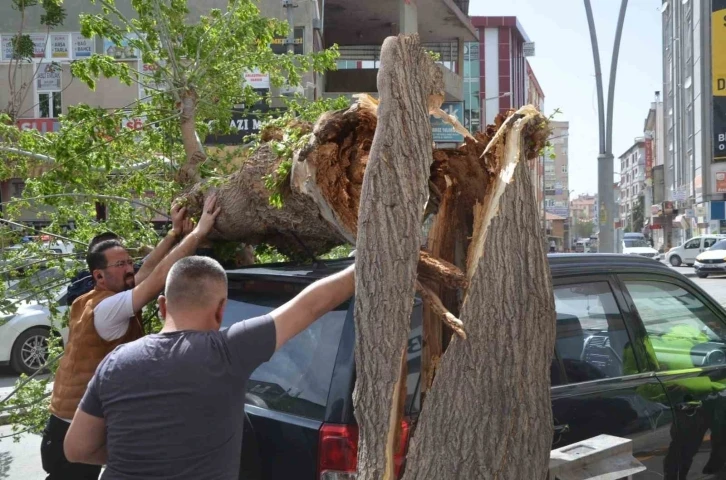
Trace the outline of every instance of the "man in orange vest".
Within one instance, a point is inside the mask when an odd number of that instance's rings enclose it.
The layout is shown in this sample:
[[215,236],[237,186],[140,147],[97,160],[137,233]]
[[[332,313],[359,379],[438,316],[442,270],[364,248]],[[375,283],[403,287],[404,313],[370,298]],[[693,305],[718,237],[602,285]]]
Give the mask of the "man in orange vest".
[[41,454],[43,468],[49,474],[45,480],[97,480],[101,470],[100,466],[72,463],[67,460],[63,451],[64,440],[77,407],[99,363],[117,346],[142,337],[141,310],[159,296],[169,270],[177,260],[193,254],[212,229],[220,210],[216,205],[216,195],[210,195],[205,203],[201,218],[192,231],[192,222],[185,216],[185,209],[178,206],[172,207],[172,229],[148,257],[139,271],[134,275],[134,262],[119,240],[107,240],[92,246],[87,257],[88,267],[95,283],[95,289],[76,299],[71,307],[69,325],[69,339],[55,377],[50,408],[51,414],[43,434]]

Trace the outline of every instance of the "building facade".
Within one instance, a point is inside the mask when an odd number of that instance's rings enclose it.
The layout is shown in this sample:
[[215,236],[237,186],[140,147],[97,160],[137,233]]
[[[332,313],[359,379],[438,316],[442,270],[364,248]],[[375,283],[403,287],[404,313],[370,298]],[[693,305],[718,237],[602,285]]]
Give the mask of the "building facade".
[[550,124],[552,131],[549,141],[553,150],[553,156],[547,155],[545,159],[544,176],[545,208],[547,212],[566,218],[570,215],[568,210],[569,202],[569,156],[568,152],[569,122],[565,121],[551,121]]
[[[468,19],[468,0],[420,0],[416,2],[405,0],[360,2],[353,0],[296,0],[287,7],[278,0],[261,0],[255,3],[265,17],[287,19],[289,9],[292,13],[296,53],[319,51],[337,43],[341,55],[337,70],[321,75],[309,73],[302,78],[302,89],[290,91],[267,85],[260,88],[269,90],[273,98],[300,93],[311,99],[352,95],[363,92],[377,95],[376,79],[380,63],[380,47],[385,37],[401,33],[418,33],[425,49],[439,53],[440,57],[438,64],[444,78],[445,100],[453,111],[464,102],[462,75],[464,43],[477,40],[477,32]],[[40,24],[40,8],[30,8],[22,32],[30,35],[36,46],[37,55],[32,63],[19,66],[16,83],[27,82],[31,87],[24,102],[20,105],[17,126],[24,129],[36,129],[42,133],[59,129],[58,117],[71,106],[82,103],[117,110],[140,99],[145,94],[138,85],[127,86],[115,79],[99,78],[95,90],[91,91],[80,81],[73,81],[70,71],[71,62],[89,57],[93,53],[107,53],[143,72],[144,65],[137,52],[116,48],[105,38],[86,39],[80,35],[79,13],[102,13],[102,6],[89,4],[88,0],[64,0],[67,15],[64,25],[49,33]],[[9,102],[8,61],[12,53],[11,40],[18,33],[19,15],[9,2],[0,2],[0,106],[4,107]],[[256,132],[255,112],[243,112],[232,117],[238,134],[227,136],[226,143],[239,144],[245,136]],[[213,8],[225,10],[228,0],[189,0],[190,22]],[[25,179],[12,179],[0,184],[0,201],[21,194]],[[116,0],[115,5],[128,19],[133,17],[132,0]],[[19,220],[39,225],[46,223],[32,209]],[[281,37],[271,47],[282,54],[287,49]],[[143,127],[143,119],[129,118],[124,122],[135,127]],[[52,62],[61,68],[45,70]],[[33,78],[37,68],[42,78]],[[283,106],[277,99],[272,106]],[[229,72],[242,78],[242,73]]]
[[[646,168],[645,153],[646,146],[644,137],[639,137],[634,140],[633,145],[626,150],[623,154],[618,157],[620,162],[620,189],[619,212],[620,226],[627,231],[635,231],[633,226],[636,215],[642,215],[643,221],[645,217],[645,172]],[[643,210],[640,214],[635,212],[639,207],[639,202],[643,202]],[[643,200],[639,200],[642,196]]]
[[664,239],[667,248],[680,244],[692,236],[705,233],[726,233],[726,108],[726,23],[722,20],[726,14],[726,0],[693,0],[687,1],[663,0],[661,9],[663,30],[663,93],[665,156],[663,179],[664,201],[659,206],[658,216],[671,227]]
[[587,236],[587,233],[593,234],[596,225],[597,205],[597,196],[593,195],[581,194],[570,202],[570,216],[571,242],[570,246],[579,239]]
[[569,206],[570,200],[569,177],[569,121],[550,121],[552,132],[549,140],[553,150],[554,158],[548,155],[544,156],[544,200],[546,212],[565,218],[563,225],[564,230],[563,245],[569,246],[573,243],[570,234],[570,217]]
[[[471,17],[471,23],[478,31],[478,41],[473,45],[468,45],[469,58],[473,61],[474,55],[478,54],[479,67],[465,73],[465,85],[469,82],[471,95],[477,95],[480,121],[479,129],[488,124],[492,124],[497,114],[521,107],[527,103],[527,64],[525,56],[527,46],[533,45],[516,17]],[[475,102],[470,102],[472,111],[476,110]]]
[[660,92],[656,92],[656,101],[652,102],[644,124],[645,158],[645,207],[646,225],[643,233],[651,238],[656,249],[664,248],[666,235],[671,236],[672,222],[666,222],[661,214],[664,197],[664,189],[663,172],[665,161],[665,144],[663,122],[663,104],[660,100]]
[[[526,81],[526,86],[527,98],[526,103],[534,106],[539,111],[545,113],[545,95],[541,86],[529,62],[526,62],[526,68],[527,72]],[[546,157],[544,154],[530,162],[532,183],[536,192],[536,197],[540,212],[545,212],[545,193],[544,172]]]

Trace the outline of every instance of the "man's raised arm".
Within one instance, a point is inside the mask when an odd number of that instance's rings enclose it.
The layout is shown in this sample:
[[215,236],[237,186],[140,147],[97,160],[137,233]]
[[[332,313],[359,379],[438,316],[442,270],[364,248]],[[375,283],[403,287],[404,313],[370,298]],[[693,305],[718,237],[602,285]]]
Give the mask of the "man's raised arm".
[[184,235],[192,231],[191,220],[186,217],[186,208],[181,207],[176,203],[171,210],[172,228],[168,234],[162,239],[148,256],[135,276],[135,284],[140,284],[145,280]]
[[276,330],[276,349],[280,348],[284,343],[305,329],[316,320],[351,297],[354,292],[354,265],[351,266],[340,272],[315,282],[306,288],[294,298],[272,312]]
[[199,222],[192,232],[185,237],[180,244],[164,257],[154,269],[149,273],[147,278],[137,285],[132,292],[133,312],[138,312],[146,305],[156,298],[163,289],[167,274],[175,262],[182,258],[194,254],[200,242],[204,240],[212,229],[216,218],[220,212],[220,208],[216,207],[216,194],[212,194],[206,200],[203,208],[203,212]]

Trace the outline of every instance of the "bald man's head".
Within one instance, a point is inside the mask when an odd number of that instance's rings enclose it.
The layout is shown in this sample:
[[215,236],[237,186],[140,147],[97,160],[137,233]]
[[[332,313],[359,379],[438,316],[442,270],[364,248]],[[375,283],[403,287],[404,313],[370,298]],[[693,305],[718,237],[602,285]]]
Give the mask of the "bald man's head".
[[175,318],[181,313],[193,311],[203,313],[212,313],[219,309],[221,304],[222,308],[227,297],[227,278],[223,267],[215,260],[208,257],[196,256],[190,256],[177,261],[170,270],[167,276],[164,296],[166,297],[165,310]]

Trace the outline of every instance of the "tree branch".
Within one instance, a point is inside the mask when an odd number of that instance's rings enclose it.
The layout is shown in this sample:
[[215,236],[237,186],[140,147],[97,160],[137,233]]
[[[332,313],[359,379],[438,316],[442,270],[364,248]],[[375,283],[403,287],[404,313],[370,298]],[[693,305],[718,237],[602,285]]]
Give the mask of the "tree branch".
[[[145,203],[136,200],[118,196],[103,195],[87,193],[74,193],[50,194],[36,197],[24,198],[0,202],[0,204],[7,204],[39,200],[47,198],[64,197],[82,197],[99,199],[104,200],[109,200],[122,201],[138,205],[148,209],[153,212],[168,219],[172,218],[169,215]],[[68,239],[66,240],[85,245],[83,242]],[[14,223],[4,219],[0,219],[0,222]],[[65,238],[58,235],[50,234],[61,238]]]
[[[152,0],[153,5],[156,13],[156,20],[160,27],[161,33],[160,31],[159,39],[163,46],[167,51],[168,58],[171,65],[173,79],[177,81],[180,86],[185,83],[183,80],[176,58],[176,53],[173,47],[171,37],[166,20],[166,16],[162,14],[158,0]],[[172,85],[178,84],[175,82],[171,82]]]
[[446,324],[458,335],[463,339],[467,338],[463,323],[458,318],[448,311],[439,298],[432,290],[422,284],[421,282],[417,281],[416,286],[417,290],[421,295],[423,299],[429,306],[434,313],[440,317],[442,321]]
[[[86,243],[75,240],[53,233],[48,232],[41,230],[36,229],[39,233],[53,237],[59,238],[66,241],[86,246]],[[0,218],[0,222],[19,227],[23,228],[27,228],[27,225],[25,225],[5,219]]]
[[18,385],[7,395],[0,401],[0,405],[5,403],[16,393],[24,386],[28,383],[35,377],[41,373],[44,369],[58,361],[63,355],[63,353],[46,362],[43,368],[39,369],[29,377],[25,379]]

